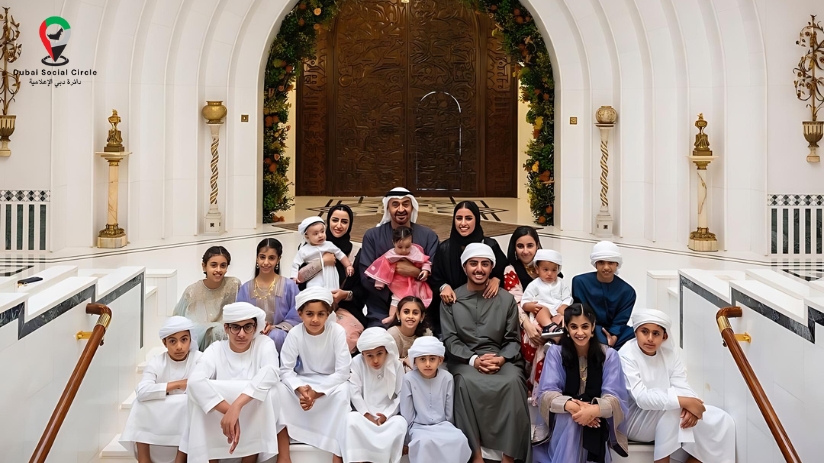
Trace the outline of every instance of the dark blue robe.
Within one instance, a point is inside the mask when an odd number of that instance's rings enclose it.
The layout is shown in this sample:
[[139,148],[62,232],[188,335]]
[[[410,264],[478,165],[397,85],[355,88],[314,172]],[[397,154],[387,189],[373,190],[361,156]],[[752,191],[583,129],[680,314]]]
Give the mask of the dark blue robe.
[[611,283],[602,283],[598,281],[596,272],[592,272],[575,276],[572,280],[572,294],[574,302],[586,304],[593,308],[596,314],[596,336],[601,344],[607,344],[607,340],[601,328],[605,328],[610,333],[618,338],[613,348],[617,350],[627,342],[635,337],[633,328],[627,325],[631,315],[636,299],[636,292],[631,286],[616,275]]

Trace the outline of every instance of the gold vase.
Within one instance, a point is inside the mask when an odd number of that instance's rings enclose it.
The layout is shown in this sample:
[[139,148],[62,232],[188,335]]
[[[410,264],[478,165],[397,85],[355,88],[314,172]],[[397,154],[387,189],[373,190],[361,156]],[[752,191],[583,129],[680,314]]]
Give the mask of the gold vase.
[[203,107],[202,114],[209,124],[223,124],[223,119],[227,113],[227,109],[222,103],[222,101],[207,101],[207,105]]
[[609,106],[601,106],[596,112],[596,120],[598,124],[610,125],[615,123],[617,119],[617,112],[613,107]]
[[820,162],[820,158],[817,153],[818,143],[824,135],[824,121],[803,121],[804,137],[808,141],[810,152],[807,157],[807,162]]
[[11,151],[8,146],[10,139],[9,137],[14,133],[15,127],[16,115],[0,115],[0,157],[7,157],[11,155]]

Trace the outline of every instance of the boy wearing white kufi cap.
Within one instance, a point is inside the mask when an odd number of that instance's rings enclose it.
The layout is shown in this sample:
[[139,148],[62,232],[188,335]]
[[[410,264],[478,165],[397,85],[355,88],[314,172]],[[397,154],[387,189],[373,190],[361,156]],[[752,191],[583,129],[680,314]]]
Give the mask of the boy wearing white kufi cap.
[[635,290],[616,274],[624,262],[618,246],[609,241],[601,241],[593,246],[590,260],[596,271],[575,276],[572,281],[572,295],[574,302],[589,305],[594,311],[596,315],[596,327],[595,334],[600,342],[616,349],[620,349],[625,343],[634,337],[634,333],[631,327],[627,325],[635,303],[636,295]]
[[[351,358],[344,328],[339,325],[332,310],[333,297],[331,291],[322,287],[312,287],[300,292],[296,297],[296,308],[303,322],[289,331],[281,351],[281,381],[279,389],[282,400],[280,418],[286,429],[281,437],[284,446],[288,446],[290,438],[333,454],[333,462],[342,462],[341,439],[345,430],[346,416],[351,411],[348,384],[350,373]],[[300,368],[296,366],[300,358]]]
[[[299,271],[301,266],[309,260],[322,258],[323,254],[330,253],[345,267],[347,276],[353,276],[354,268],[345,253],[333,243],[326,240],[326,225],[320,216],[312,216],[305,219],[299,224],[298,231],[304,241],[294,258],[291,270],[293,279],[298,283],[305,283],[299,280]],[[321,271],[305,282],[307,288],[321,286],[331,290],[339,289],[339,277],[335,265],[324,265]]]
[[139,462],[151,461],[168,463],[186,461],[186,455],[178,450],[185,428],[185,423],[188,417],[187,398],[187,380],[201,354],[197,349],[198,343],[193,337],[194,323],[186,317],[173,316],[166,321],[159,331],[159,337],[168,351],[149,359],[144,369],[142,378],[136,389],[136,400],[133,405],[120,440],[121,445],[132,451]]
[[681,359],[681,350],[669,337],[672,324],[670,317],[660,310],[644,309],[635,309],[632,315],[632,324],[637,337],[629,341],[619,352],[629,394],[629,411],[626,430],[627,437],[632,440],[646,442],[655,440],[654,459],[658,461],[665,460],[680,448],[693,457],[687,462],[735,463],[735,424],[731,416],[721,409],[702,403],[687,381],[686,370]]
[[[207,348],[194,370],[189,382],[190,408],[190,424],[188,434],[180,446],[188,454],[190,463],[241,457],[241,463],[250,463],[267,460],[278,453],[278,432],[283,426],[279,424],[278,369],[279,362],[277,350],[269,338],[261,333],[265,322],[265,312],[246,302],[236,302],[223,307],[223,327],[228,339],[213,343]],[[228,431],[223,431],[222,422],[228,422]]]
[[415,368],[404,376],[400,399],[400,408],[401,414],[409,424],[408,437],[409,457],[410,463],[453,462],[467,462],[472,455],[466,437],[454,424],[454,378],[446,369],[439,368],[445,354],[445,346],[435,336],[421,336],[414,341],[408,352],[409,358]]
[[526,288],[521,300],[521,308],[530,315],[531,321],[536,322],[542,329],[542,337],[546,339],[560,336],[564,333],[561,327],[563,320],[563,310],[573,302],[569,285],[559,276],[562,266],[562,258],[559,252],[549,249],[540,249],[535,254],[534,263],[538,276]]
[[[417,219],[419,206],[412,193],[405,188],[397,187],[389,191],[383,198],[384,212],[381,220],[377,226],[367,230],[364,234],[362,247],[358,257],[359,264],[358,269],[362,284],[367,292],[366,306],[367,310],[367,327],[384,326],[382,320],[388,318],[392,293],[386,285],[379,289],[375,287],[375,280],[364,274],[370,265],[394,247],[392,236],[395,228],[403,226],[412,228],[412,242],[422,247],[425,255],[432,257],[436,255],[439,243],[437,234],[429,228],[415,223]],[[419,277],[421,270],[413,264],[402,260],[396,264],[396,272],[402,275],[415,278]]]

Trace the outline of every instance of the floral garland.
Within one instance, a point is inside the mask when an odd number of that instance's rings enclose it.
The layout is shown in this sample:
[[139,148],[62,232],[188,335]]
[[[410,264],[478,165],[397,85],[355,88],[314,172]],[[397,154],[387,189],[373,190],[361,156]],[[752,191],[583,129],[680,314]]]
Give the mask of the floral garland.
[[[537,224],[553,225],[554,183],[552,174],[554,166],[554,84],[551,64],[545,43],[530,13],[516,0],[459,0],[469,7],[489,14],[496,24],[495,36],[500,36],[504,49],[519,65],[518,71],[521,84],[521,99],[528,104],[527,122],[533,125],[533,138],[527,148],[527,161],[523,167],[527,172],[529,205]],[[289,183],[286,176],[290,160],[284,154],[286,136],[291,127],[286,125],[289,109],[288,92],[292,90],[302,62],[314,56],[316,49],[316,32],[327,28],[338,11],[336,0],[301,0],[283,20],[280,30],[271,47],[265,75],[264,114],[264,148],[263,209],[265,222],[277,220],[276,212],[289,209],[295,199],[288,196]]]

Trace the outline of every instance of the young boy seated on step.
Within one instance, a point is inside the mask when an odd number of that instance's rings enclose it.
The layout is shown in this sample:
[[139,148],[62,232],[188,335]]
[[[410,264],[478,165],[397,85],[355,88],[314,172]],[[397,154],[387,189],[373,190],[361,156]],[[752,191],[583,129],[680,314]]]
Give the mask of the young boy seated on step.
[[648,309],[634,309],[632,319],[635,338],[631,340],[619,351],[629,394],[629,417],[627,423],[627,437],[632,440],[646,442],[655,440],[654,457],[656,463],[669,463],[671,454],[682,448],[690,455],[686,463],[735,463],[735,422],[724,410],[704,404],[687,383],[686,370],[682,362],[680,348],[668,338],[672,323],[669,317],[661,311]]

